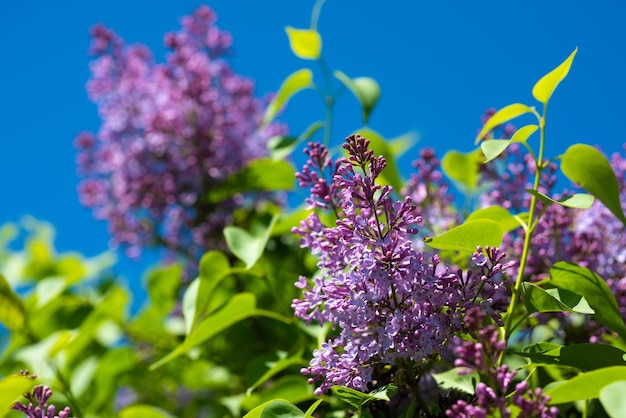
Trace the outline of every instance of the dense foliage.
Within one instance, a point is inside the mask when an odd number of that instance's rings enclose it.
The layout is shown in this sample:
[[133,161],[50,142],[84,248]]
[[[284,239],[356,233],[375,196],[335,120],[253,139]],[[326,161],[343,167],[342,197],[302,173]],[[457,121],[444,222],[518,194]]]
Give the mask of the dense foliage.
[[[87,91],[101,113],[102,125],[97,134],[81,133],[77,138],[80,201],[109,226],[113,249],[121,245],[132,258],[148,247],[162,249],[162,261],[144,274],[148,298],[138,313],[129,311],[130,289],[111,273],[114,260],[110,252],[94,258],[55,252],[52,227],[32,219],[0,229],[0,322],[3,326],[0,367],[0,407],[7,416],[48,417],[407,417],[626,417],[622,395],[626,389],[626,156],[617,152],[609,158],[591,145],[574,144],[557,156],[545,156],[547,108],[550,99],[571,68],[577,51],[533,85],[537,107],[519,103],[485,111],[472,153],[448,152],[440,160],[433,148],[416,149],[412,172],[405,181],[396,159],[414,145],[408,136],[389,140],[368,125],[381,91],[375,80],[330,71],[321,54],[322,39],[316,27],[323,0],[314,7],[310,29],[285,28],[294,55],[320,68],[303,68],[288,76],[270,101],[256,99],[252,81],[233,72],[225,57],[233,39],[215,25],[216,14],[205,5],[181,20],[182,29],[164,37],[170,51],[166,63],[155,63],[149,50],[141,45],[128,46],[111,30],[101,25],[92,28],[94,61]],[[275,120],[292,96],[305,89],[319,90],[323,117],[298,136],[288,136],[286,126]],[[355,94],[364,125],[348,133],[334,156],[331,127],[337,93],[346,89]],[[289,204],[295,181],[308,194],[300,206]],[[296,170],[292,154],[303,149],[307,161]],[[519,117],[533,122],[518,128],[510,122]],[[559,188],[559,170],[572,184]]]

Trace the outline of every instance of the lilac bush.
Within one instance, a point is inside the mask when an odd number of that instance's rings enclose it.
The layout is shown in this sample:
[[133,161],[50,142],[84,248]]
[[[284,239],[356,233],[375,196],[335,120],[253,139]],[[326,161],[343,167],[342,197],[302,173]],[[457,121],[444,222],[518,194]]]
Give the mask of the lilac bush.
[[156,63],[149,49],[142,45],[125,45],[122,39],[111,30],[100,24],[92,28],[91,52],[97,59],[91,63],[92,76],[87,85],[89,96],[98,106],[102,124],[97,134],[85,132],[77,136],[75,144],[78,149],[78,172],[84,178],[78,188],[81,204],[93,210],[95,219],[107,220],[113,246],[122,245],[130,257],[138,257],[143,248],[153,246],[165,247],[170,252],[196,260],[207,249],[219,247],[222,228],[233,220],[233,211],[244,204],[247,197],[240,195],[218,202],[209,201],[208,194],[229,176],[245,167],[251,160],[267,155],[267,139],[285,131],[284,126],[275,123],[262,126],[264,104],[254,96],[254,81],[236,74],[225,59],[232,42],[231,36],[215,26],[216,14],[206,6],[200,6],[193,14],[181,20],[182,30],[165,35],[165,44],[170,50],[165,63]]

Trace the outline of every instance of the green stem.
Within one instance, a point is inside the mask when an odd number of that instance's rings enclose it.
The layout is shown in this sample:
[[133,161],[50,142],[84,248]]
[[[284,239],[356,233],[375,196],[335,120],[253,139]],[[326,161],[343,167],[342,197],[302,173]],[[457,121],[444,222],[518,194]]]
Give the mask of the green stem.
[[[532,234],[537,225],[535,222],[535,214],[537,203],[537,197],[532,195],[529,211],[528,224],[528,228],[525,232],[524,244],[517,277],[513,290],[511,302],[507,311],[504,329],[504,339],[507,343],[514,329],[514,314],[519,301],[524,274],[528,259]],[[536,171],[533,187],[533,191],[538,191],[541,178],[541,173],[544,167],[543,163],[545,143],[545,122],[546,118],[547,104],[543,106],[543,115],[539,117],[540,135],[539,153],[537,159],[535,159]],[[503,363],[504,352],[502,352],[498,361],[499,366]],[[516,327],[522,321],[518,321],[515,325]]]
[[332,89],[332,77],[329,69],[323,59],[321,57],[318,61],[322,72],[325,84],[325,91],[323,97],[325,109],[324,136],[324,145],[328,148],[330,145],[331,133],[332,129],[334,100]]
[[317,0],[313,8],[311,18],[311,29],[317,31],[318,22],[322,7],[326,0]]

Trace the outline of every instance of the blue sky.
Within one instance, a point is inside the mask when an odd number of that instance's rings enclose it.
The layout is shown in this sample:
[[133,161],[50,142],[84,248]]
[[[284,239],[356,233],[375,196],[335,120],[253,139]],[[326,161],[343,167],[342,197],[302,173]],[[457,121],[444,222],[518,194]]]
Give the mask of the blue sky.
[[[626,140],[622,120],[626,110],[626,27],[626,4],[616,0],[593,4],[580,1],[419,1],[327,0],[318,25],[323,38],[323,56],[332,69],[339,69],[351,76],[372,76],[382,87],[381,102],[371,118],[371,126],[389,138],[416,129],[421,145],[435,146],[441,156],[448,148],[470,151],[483,109],[518,102],[534,105],[530,89],[539,78],[580,47],[570,74],[554,95],[548,115],[548,155],[558,155],[572,142],[598,144],[607,152],[619,151]],[[59,250],[77,250],[91,256],[107,249],[106,224],[94,222],[90,212],[79,205],[76,190],[73,138],[80,130],[98,130],[99,121],[95,106],[87,100],[84,85],[88,78],[88,28],[102,21],[128,41],[147,44],[161,61],[165,54],[161,40],[166,31],[178,29],[178,18],[193,11],[201,2],[183,0],[31,1],[27,2],[7,1],[0,5],[1,60],[0,71],[0,142],[2,146],[0,223],[19,220],[26,213],[56,225],[57,243]],[[258,96],[277,89],[285,75],[310,64],[294,57],[289,50],[284,26],[308,27],[313,0],[216,0],[206,3],[217,11],[219,26],[234,35],[234,54],[231,62],[237,72],[255,79]],[[295,134],[323,115],[322,106],[310,92],[295,98],[283,118]],[[355,99],[345,93],[338,104],[334,134],[335,144],[359,125],[360,114]],[[142,268],[122,259],[126,278],[133,280]]]

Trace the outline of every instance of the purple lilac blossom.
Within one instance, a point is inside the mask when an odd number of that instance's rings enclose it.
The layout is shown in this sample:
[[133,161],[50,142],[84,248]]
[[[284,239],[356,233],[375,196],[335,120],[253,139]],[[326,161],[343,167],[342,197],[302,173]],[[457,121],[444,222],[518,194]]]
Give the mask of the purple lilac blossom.
[[530,389],[527,381],[516,383],[511,393],[509,393],[517,373],[506,365],[497,366],[498,359],[506,347],[505,341],[500,339],[499,330],[493,325],[483,326],[486,313],[478,309],[472,308],[465,317],[466,332],[473,340],[466,340],[456,346],[457,356],[455,367],[466,368],[465,372],[476,371],[481,375],[482,381],[477,384],[475,395],[471,401],[459,400],[446,411],[446,417],[475,418],[499,417],[506,418],[511,416],[511,405],[520,409],[518,417],[529,418],[556,418],[558,414],[558,408],[548,406],[549,397],[543,395],[541,388]]
[[410,197],[418,209],[418,214],[423,220],[423,228],[420,228],[420,236],[436,236],[459,224],[461,220],[459,214],[453,207],[454,196],[450,190],[450,183],[445,179],[440,166],[440,161],[436,156],[434,149],[427,147],[420,151],[420,158],[411,163],[417,172],[412,173],[404,188],[402,194]]
[[[334,385],[342,385],[363,391],[378,378],[373,373],[377,365],[389,365],[404,369],[408,366],[416,369],[438,358],[442,349],[455,333],[463,329],[463,312],[477,305],[501,324],[500,314],[509,304],[501,272],[512,264],[502,262],[504,255],[496,248],[486,248],[485,255],[480,248],[474,255],[475,271],[453,273],[440,264],[436,254],[431,262],[425,261],[422,253],[414,248],[412,239],[421,220],[410,197],[394,202],[392,188],[375,183],[386,163],[383,157],[375,157],[368,147],[369,141],[358,135],[347,137],[345,147],[350,157],[340,159],[336,165],[326,159],[326,149],[320,145],[310,146],[308,154],[311,158],[299,178],[303,184],[310,187],[313,201],[332,202],[339,216],[335,227],[325,226],[314,211],[294,232],[301,236],[301,246],[308,248],[318,257],[319,274],[310,281],[302,276],[295,285],[303,290],[303,298],[294,300],[292,306],[296,315],[308,322],[330,323],[339,334],[314,351],[309,367],[302,370],[311,383],[321,382],[315,393],[320,395]],[[310,172],[334,166],[333,179]],[[322,187],[319,180],[324,178],[328,183]],[[316,159],[325,163],[312,164]]]
[[[23,412],[27,418],[69,418],[71,413],[70,407],[66,407],[57,411],[57,406],[47,403],[53,394],[52,390],[47,386],[41,385],[37,385],[29,392],[23,395],[29,403],[25,406],[17,400],[13,405],[11,409]],[[30,378],[35,379],[36,375],[32,375],[27,371],[24,370],[19,372],[19,374]]]
[[228,176],[243,168],[251,160],[267,155],[267,139],[286,132],[280,124],[262,125],[264,109],[260,101],[254,96],[254,81],[236,74],[224,59],[232,43],[231,35],[215,26],[216,14],[209,8],[201,5],[193,14],[181,20],[182,30],[165,35],[165,45],[171,50],[165,63],[156,63],[149,49],[142,45],[127,45],[111,30],[100,24],[91,28],[92,42],[90,52],[97,57],[91,64],[92,77],[86,86],[90,99],[97,104],[102,123],[97,134],[82,133],[76,138],[78,173],[84,178],[78,188],[81,204],[93,210],[94,218],[108,221],[112,247],[121,245],[129,256],[137,258],[147,246],[165,247],[169,252],[195,259],[208,249],[219,246],[223,226],[231,220],[233,211],[245,201],[242,195],[217,203],[210,203],[207,198],[208,193]]

